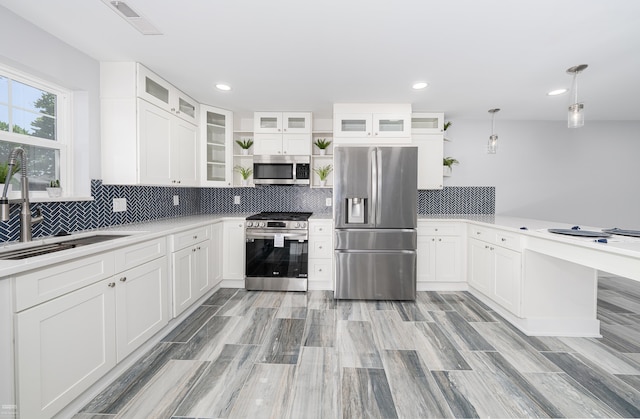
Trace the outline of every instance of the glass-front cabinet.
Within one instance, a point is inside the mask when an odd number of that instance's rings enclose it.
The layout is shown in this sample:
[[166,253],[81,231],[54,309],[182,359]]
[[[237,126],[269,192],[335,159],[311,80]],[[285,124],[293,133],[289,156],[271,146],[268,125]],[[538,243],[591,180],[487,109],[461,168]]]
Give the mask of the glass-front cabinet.
[[444,131],[444,113],[413,113],[411,117],[411,126],[413,134],[442,134]]
[[201,108],[201,145],[201,183],[205,186],[232,186],[233,154],[233,119],[232,112],[227,110],[202,105]]
[[312,114],[309,112],[254,112],[254,132],[261,134],[276,134],[289,133],[293,134],[302,133],[311,133],[311,129]]
[[363,113],[361,114],[344,114],[336,115],[334,122],[334,136],[338,137],[351,138],[409,138],[411,131],[411,122],[410,115],[404,114],[379,114]]

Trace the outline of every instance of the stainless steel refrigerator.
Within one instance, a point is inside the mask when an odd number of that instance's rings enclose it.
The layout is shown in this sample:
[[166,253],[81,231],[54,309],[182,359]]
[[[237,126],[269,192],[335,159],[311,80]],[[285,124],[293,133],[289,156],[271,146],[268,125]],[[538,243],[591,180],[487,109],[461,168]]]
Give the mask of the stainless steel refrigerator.
[[334,295],[336,299],[390,300],[415,300],[416,291],[417,201],[417,147],[341,147],[334,148],[334,178],[333,201],[334,205],[336,281]]

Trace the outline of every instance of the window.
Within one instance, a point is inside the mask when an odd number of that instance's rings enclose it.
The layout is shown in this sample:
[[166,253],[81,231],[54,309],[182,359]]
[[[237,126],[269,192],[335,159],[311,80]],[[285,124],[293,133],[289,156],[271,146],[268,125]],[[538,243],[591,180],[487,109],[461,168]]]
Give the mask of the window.
[[[66,119],[70,116],[69,103],[69,92],[50,84],[0,65],[0,163],[7,163],[12,148],[19,146],[25,148],[30,191],[36,196],[47,196],[44,192],[50,181],[58,178],[63,186],[69,178],[67,159],[69,143],[69,137]],[[12,179],[13,190],[17,192],[20,188],[20,171]],[[4,179],[0,179],[0,183],[4,183]]]

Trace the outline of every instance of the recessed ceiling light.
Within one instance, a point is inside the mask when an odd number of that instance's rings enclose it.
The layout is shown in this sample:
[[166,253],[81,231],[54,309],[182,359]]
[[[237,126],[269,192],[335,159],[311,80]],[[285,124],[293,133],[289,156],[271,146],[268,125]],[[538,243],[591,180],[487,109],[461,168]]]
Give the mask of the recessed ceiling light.
[[223,84],[216,84],[216,88],[223,91],[227,91],[231,90],[231,87],[229,85]]
[[412,88],[416,90],[418,90],[426,88],[428,85],[428,83],[424,82],[418,82],[414,84],[413,84]]
[[548,96],[554,96],[563,94],[567,92],[569,90],[565,88],[562,89],[559,89],[553,90],[547,93]]

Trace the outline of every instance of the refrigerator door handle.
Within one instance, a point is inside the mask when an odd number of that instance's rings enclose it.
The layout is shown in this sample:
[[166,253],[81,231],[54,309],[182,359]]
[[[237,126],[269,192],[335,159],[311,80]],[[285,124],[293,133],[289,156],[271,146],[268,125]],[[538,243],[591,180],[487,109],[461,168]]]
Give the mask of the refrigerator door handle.
[[378,194],[379,183],[378,174],[378,155],[377,148],[373,148],[371,152],[371,189],[371,201],[369,205],[370,211],[370,219],[369,224],[377,225]]

